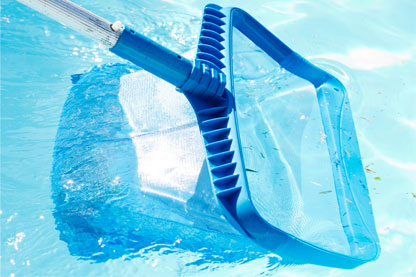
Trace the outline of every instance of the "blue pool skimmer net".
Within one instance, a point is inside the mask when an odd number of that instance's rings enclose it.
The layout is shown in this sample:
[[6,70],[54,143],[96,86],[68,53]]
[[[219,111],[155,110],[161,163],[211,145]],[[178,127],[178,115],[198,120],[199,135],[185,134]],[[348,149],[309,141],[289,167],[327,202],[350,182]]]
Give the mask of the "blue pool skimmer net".
[[[193,62],[145,37],[119,22],[111,23],[68,1],[50,0],[18,0],[28,6],[107,46],[112,52],[172,84],[185,95],[194,109],[205,148],[209,173],[213,191],[225,217],[233,227],[260,246],[277,254],[285,261],[297,264],[307,263],[340,268],[352,268],[376,259],[380,251],[371,205],[347,93],[341,82],[332,75],[312,64],[293,51],[245,11],[238,8],[225,8],[211,4],[205,6],[196,56]],[[329,177],[336,195],[338,219],[349,248],[347,252],[321,246],[300,237],[259,211],[258,205],[251,192],[259,186],[281,186],[286,183],[277,177],[271,181],[268,175],[262,179],[251,178],[249,174],[260,173],[258,169],[249,168],[250,159],[244,143],[247,139],[241,131],[245,127],[238,124],[245,120],[239,110],[243,98],[237,75],[238,69],[237,59],[243,63],[244,52],[238,52],[240,45],[237,39],[244,40],[254,49],[283,70],[313,85],[318,104],[331,173]],[[276,120],[285,115],[286,110],[275,110]],[[276,141],[276,131],[271,127],[270,134]],[[314,167],[318,168],[322,165],[317,161]],[[270,209],[269,214],[281,212]],[[273,126],[265,118],[266,126]],[[277,176],[283,176],[285,172],[277,172]],[[270,147],[276,148],[274,142],[270,142]],[[267,157],[259,153],[266,163]],[[259,135],[267,135],[269,131]]]

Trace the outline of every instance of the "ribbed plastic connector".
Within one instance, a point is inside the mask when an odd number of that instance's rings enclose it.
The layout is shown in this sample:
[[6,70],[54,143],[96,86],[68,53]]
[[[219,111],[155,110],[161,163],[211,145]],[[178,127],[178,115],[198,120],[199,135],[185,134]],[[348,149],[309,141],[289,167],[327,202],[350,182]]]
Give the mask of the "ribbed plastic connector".
[[184,84],[180,89],[185,92],[194,96],[207,100],[217,99],[222,96],[226,85],[226,80],[225,75],[221,71],[216,68],[211,67],[204,63],[202,63],[197,58],[194,62],[194,66],[192,70],[190,75]]
[[226,32],[220,27],[226,24],[221,20],[226,16],[220,11],[221,7],[216,5],[210,4],[205,7],[204,12],[196,57],[193,69],[188,79],[180,89],[185,92],[196,97],[208,100],[213,100],[220,99],[223,95],[226,84],[225,74],[221,70],[225,68],[225,66],[222,60],[225,56],[222,52],[226,47],[222,44],[225,40],[221,35]]

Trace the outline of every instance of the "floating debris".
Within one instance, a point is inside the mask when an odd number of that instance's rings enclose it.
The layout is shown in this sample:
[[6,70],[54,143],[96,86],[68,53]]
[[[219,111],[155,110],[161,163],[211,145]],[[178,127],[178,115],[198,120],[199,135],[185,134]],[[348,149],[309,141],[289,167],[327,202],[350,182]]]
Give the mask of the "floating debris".
[[327,194],[332,192],[332,190],[329,190],[325,191],[319,192],[319,194]]
[[260,155],[264,160],[265,158],[265,157],[263,153],[261,152],[260,151]]
[[345,151],[349,159],[351,156],[351,155],[348,150],[345,149]]
[[411,193],[414,198],[416,198],[416,193],[413,192]]
[[244,146],[241,148],[246,149],[254,150],[254,148],[251,144],[250,146]]
[[375,171],[368,168],[368,166],[366,166],[364,167],[366,172],[373,173],[377,173]]
[[316,182],[312,181],[311,182],[311,183],[317,186],[323,187],[322,186],[322,185]]
[[246,171],[249,172],[257,173],[258,171],[248,168],[245,168]]
[[344,199],[350,203],[353,203],[350,199],[346,198]]
[[370,124],[372,121],[364,117],[360,117],[360,118],[369,122]]
[[380,181],[382,179],[379,177],[375,177],[374,180]]

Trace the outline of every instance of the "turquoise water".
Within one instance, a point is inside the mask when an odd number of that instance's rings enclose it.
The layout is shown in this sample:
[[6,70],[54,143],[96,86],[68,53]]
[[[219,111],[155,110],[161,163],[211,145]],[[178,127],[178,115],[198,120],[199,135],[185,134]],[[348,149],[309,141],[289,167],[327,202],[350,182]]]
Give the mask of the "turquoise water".
[[[121,60],[101,49],[96,44],[18,4],[14,1],[1,1],[1,156],[1,274],[6,276],[109,276],[117,274],[167,276],[183,275],[232,276],[272,275],[287,276],[395,276],[413,276],[416,271],[414,259],[416,235],[416,199],[411,194],[416,191],[416,122],[415,111],[416,95],[414,79],[416,46],[414,31],[416,24],[412,17],[416,9],[412,1],[404,1],[398,6],[392,1],[363,4],[358,1],[265,1],[239,4],[268,27],[292,48],[312,61],[336,72],[347,88],[350,98],[368,182],[382,250],[379,260],[350,271],[308,265],[282,268],[276,268],[277,259],[272,255],[261,255],[253,259],[224,262],[219,259],[208,264],[199,259],[198,253],[176,250],[170,246],[152,251],[148,249],[139,250],[135,258],[127,259],[122,257],[102,263],[95,263],[70,254],[67,245],[60,239],[53,214],[55,207],[51,197],[51,173],[55,140],[62,109],[72,85],[70,75],[89,70],[93,66]],[[201,11],[206,2],[199,1],[77,1],[87,8],[111,20],[118,19],[178,52],[185,52],[195,47],[199,29]],[[223,1],[221,5],[237,5],[231,1]]]

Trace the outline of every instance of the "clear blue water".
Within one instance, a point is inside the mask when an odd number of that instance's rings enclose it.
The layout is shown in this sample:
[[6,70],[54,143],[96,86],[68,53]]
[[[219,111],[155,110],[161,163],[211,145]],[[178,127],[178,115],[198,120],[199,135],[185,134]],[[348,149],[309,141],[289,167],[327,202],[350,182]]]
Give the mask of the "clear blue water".
[[[363,4],[358,1],[266,1],[238,4],[268,27],[292,48],[314,62],[336,71],[347,88],[350,98],[366,173],[382,250],[379,260],[349,271],[308,265],[279,268],[275,255],[265,254],[254,255],[249,259],[237,259],[224,262],[220,258],[207,263],[198,252],[180,249],[168,244],[154,249],[146,248],[138,250],[131,256],[112,259],[99,263],[72,254],[66,243],[60,237],[53,214],[56,207],[52,199],[51,178],[55,140],[63,107],[72,86],[70,75],[84,72],[97,65],[122,61],[94,43],[22,6],[14,1],[1,2],[1,250],[1,276],[93,276],[134,275],[175,276],[179,275],[236,276],[272,275],[287,276],[414,276],[416,272],[415,254],[416,250],[416,198],[411,194],[416,192],[416,93],[415,64],[416,46],[414,13],[416,6],[412,1],[381,1]],[[198,1],[76,1],[109,20],[118,19],[178,52],[185,52],[194,48],[198,36],[201,11],[205,3]],[[223,1],[221,5],[237,5],[232,1]]]

